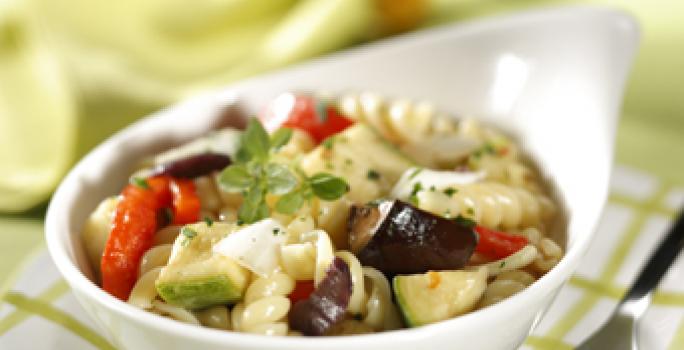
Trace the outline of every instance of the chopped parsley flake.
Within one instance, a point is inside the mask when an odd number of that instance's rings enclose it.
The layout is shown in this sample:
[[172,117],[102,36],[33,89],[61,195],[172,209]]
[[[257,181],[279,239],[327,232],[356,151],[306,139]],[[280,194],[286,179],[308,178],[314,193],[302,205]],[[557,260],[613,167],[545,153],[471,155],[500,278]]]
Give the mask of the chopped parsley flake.
[[436,191],[436,187],[433,185],[428,189],[432,192],[435,192]]
[[210,227],[212,226],[214,222],[213,221],[211,218],[207,217],[206,217],[203,219],[207,226]]
[[334,136],[330,136],[322,141],[322,143],[321,143],[326,149],[331,150],[333,149],[335,138]]
[[415,168],[409,176],[409,179],[412,179],[418,175],[423,169],[421,168]]
[[467,228],[473,228],[476,226],[476,222],[473,220],[469,218],[467,218],[461,215],[458,215],[454,220],[460,225]]
[[185,238],[182,243],[181,243],[183,247],[187,247],[190,243],[193,238],[197,236],[198,233],[190,227],[184,226],[180,231],[180,232]]
[[371,169],[367,171],[367,177],[369,180],[373,180],[376,181],[380,179],[380,173],[375,170]]
[[450,187],[443,190],[443,193],[449,197],[450,197],[454,196],[452,195],[458,192],[458,190],[454,188]]
[[468,213],[466,214],[473,215],[474,215],[474,209],[471,207],[469,207],[466,212]]
[[499,267],[502,268],[506,265],[506,261],[503,261],[501,262]]
[[273,231],[273,235],[275,236],[281,233],[281,232],[279,228],[274,228]]
[[496,148],[489,142],[486,142],[482,147],[472,153],[475,158],[479,158],[484,155],[488,154],[493,155],[497,154]]
[[146,179],[139,177],[133,177],[130,179],[130,183],[140,188],[144,189],[148,189],[150,188],[148,183],[147,183]]
[[413,186],[409,199],[410,202],[417,206],[419,205],[419,201],[417,196],[418,192],[422,191],[423,187],[421,182],[415,182]]

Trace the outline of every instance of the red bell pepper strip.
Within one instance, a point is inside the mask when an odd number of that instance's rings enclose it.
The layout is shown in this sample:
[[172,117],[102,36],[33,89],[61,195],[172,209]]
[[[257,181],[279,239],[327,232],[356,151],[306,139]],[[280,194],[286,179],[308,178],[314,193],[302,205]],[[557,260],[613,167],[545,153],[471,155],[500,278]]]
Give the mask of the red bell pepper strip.
[[112,228],[101,259],[102,285],[103,289],[121,300],[127,300],[132,289],[138,277],[138,267],[143,254],[152,246],[153,238],[159,227],[158,214],[159,210],[173,205],[174,213],[174,224],[185,224],[198,221],[200,208],[200,202],[195,190],[193,180],[175,179],[168,176],[155,176],[145,180],[145,186],[127,185],[122,192],[121,197],[114,214]]
[[173,208],[174,210],[173,225],[183,225],[199,221],[201,203],[195,189],[194,181],[187,179],[175,179],[171,181],[171,191],[173,194]]
[[294,289],[288,296],[292,304],[296,303],[297,301],[302,300],[309,298],[310,294],[315,290],[314,281],[298,281],[296,284]]
[[260,116],[260,119],[268,131],[272,132],[281,127],[287,127],[299,129],[308,133],[314,140],[318,144],[328,137],[338,133],[350,126],[354,124],[354,121],[343,115],[332,105],[308,95],[296,95],[288,93],[279,96],[268,106]]
[[474,228],[480,237],[477,245],[475,251],[491,258],[498,259],[505,258],[515,253],[527,245],[528,241],[525,237],[513,235],[503,232],[492,230],[479,225]]

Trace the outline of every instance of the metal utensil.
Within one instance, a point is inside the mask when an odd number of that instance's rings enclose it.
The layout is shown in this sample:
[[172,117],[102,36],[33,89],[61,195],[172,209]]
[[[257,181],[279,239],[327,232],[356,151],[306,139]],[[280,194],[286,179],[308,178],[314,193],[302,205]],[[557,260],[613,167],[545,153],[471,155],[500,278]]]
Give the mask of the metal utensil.
[[639,348],[638,344],[637,325],[638,321],[645,313],[651,301],[652,292],[656,287],[666,272],[675,260],[684,246],[684,211],[679,216],[667,235],[652,254],[629,290],[619,303],[610,319],[598,330],[575,349],[580,350],[591,350],[630,349],[635,350]]

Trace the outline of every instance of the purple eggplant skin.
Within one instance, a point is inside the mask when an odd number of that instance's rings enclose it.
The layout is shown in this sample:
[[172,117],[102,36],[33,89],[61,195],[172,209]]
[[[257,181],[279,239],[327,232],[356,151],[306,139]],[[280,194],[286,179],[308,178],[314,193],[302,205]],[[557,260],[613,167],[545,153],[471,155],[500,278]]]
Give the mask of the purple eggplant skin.
[[209,174],[212,172],[222,170],[226,167],[231,164],[231,158],[227,155],[216,153],[202,153],[173,161],[156,166],[152,172],[152,176],[157,175],[167,175],[178,178],[195,178]]
[[430,270],[452,270],[462,268],[469,260],[478,242],[478,237],[472,228],[464,225],[455,220],[441,217],[415,207],[403,201],[395,200],[376,207],[368,206],[352,208],[348,224],[350,245],[360,261],[362,265],[375,267],[387,275],[424,273]]
[[310,336],[319,336],[323,335],[344,319],[346,311],[352,292],[352,286],[350,269],[346,262],[339,257],[335,257],[327,271],[325,277],[307,299],[301,300],[294,304],[288,315],[289,324],[291,328],[300,331],[303,335]]

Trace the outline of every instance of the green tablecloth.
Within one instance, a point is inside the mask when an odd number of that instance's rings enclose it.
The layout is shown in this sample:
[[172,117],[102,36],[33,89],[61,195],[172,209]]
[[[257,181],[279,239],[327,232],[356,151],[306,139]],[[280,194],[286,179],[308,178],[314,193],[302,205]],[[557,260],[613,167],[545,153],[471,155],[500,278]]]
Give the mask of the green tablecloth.
[[[561,312],[551,328],[529,339],[529,346],[546,349],[567,347],[567,337],[588,312],[605,298],[614,301],[622,292],[625,284],[613,281],[622,267],[635,263],[628,254],[653,215],[671,217],[674,212],[674,203],[684,181],[684,162],[678,161],[678,154],[684,154],[684,99],[680,96],[684,88],[684,2],[673,0],[650,1],[646,0],[589,1],[589,3],[613,4],[633,13],[641,23],[643,31],[642,43],[626,94],[624,112],[617,138],[617,163],[647,174],[631,183],[655,183],[645,196],[629,196],[617,191],[612,199],[614,205],[627,207],[632,213],[605,269],[598,278],[574,277],[569,287],[582,290],[571,311]],[[60,42],[59,49],[68,52],[63,61],[67,73],[57,73],[69,76],[69,69],[83,62],[83,67],[74,70],[76,86],[68,97],[73,103],[68,112],[75,114],[73,129],[67,134],[77,142],[65,146],[69,153],[64,164],[69,164],[104,137],[142,115],[194,90],[225,83],[244,76],[275,68],[306,57],[345,46],[359,39],[358,35],[341,35],[365,28],[362,24],[342,21],[342,25],[325,29],[334,39],[331,45],[319,45],[320,37],[310,36],[299,47],[302,53],[291,53],[280,61],[261,61],[261,65],[233,66],[218,78],[191,80],[184,76],[175,76],[165,81],[157,77],[135,76],[135,67],[123,70],[119,64],[114,72],[89,70],[87,62],[73,61],[78,57],[79,49],[70,47],[58,38],[47,35],[46,43]],[[43,254],[42,223],[44,204],[34,209],[16,214],[0,214],[0,297],[5,290],[16,289],[15,277],[21,275],[20,265],[34,253]],[[539,5],[575,3],[579,1],[481,0],[431,1],[427,25],[436,25]],[[67,291],[59,281],[45,292],[54,299],[40,297],[28,298],[20,292],[8,293],[4,300],[21,310],[23,317],[36,314],[60,323],[63,317],[35,307],[35,303],[48,303]],[[298,18],[306,18],[316,11],[323,11],[320,4],[294,5],[292,1],[279,1],[278,9],[252,15],[267,18],[262,26],[270,31],[277,21],[268,19],[280,13]],[[19,35],[2,24],[7,15],[0,6],[0,57]],[[677,307],[684,306],[684,294],[665,292],[656,296],[655,304]],[[673,319],[677,330],[669,345],[671,349],[684,349],[684,324],[680,313]],[[0,137],[11,137],[11,129],[15,116],[0,115]],[[0,93],[18,89],[0,68]],[[0,345],[4,335],[13,330],[5,315],[0,311]],[[38,27],[45,28],[56,23],[42,23],[39,18],[61,15],[46,11],[36,11]],[[134,81],[136,87],[124,92],[120,87],[122,83]],[[51,8],[47,2],[37,0],[31,3],[38,8]],[[99,344],[98,335],[86,332],[93,342]],[[356,14],[364,11],[352,6],[346,10]],[[28,125],[47,134],[54,130],[40,130],[40,125]],[[0,100],[0,112],[5,101]],[[26,86],[28,92],[34,86]],[[50,89],[60,88],[53,84]]]

